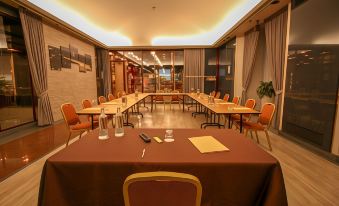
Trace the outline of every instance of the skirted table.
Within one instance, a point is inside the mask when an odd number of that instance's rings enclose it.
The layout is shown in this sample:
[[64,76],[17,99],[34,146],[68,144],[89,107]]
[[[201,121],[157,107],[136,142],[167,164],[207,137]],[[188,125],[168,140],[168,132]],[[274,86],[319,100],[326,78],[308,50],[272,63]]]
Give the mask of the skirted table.
[[[120,138],[114,137],[114,130],[109,131],[110,139],[104,140],[98,140],[98,130],[93,131],[78,141],[70,145],[49,158],[45,163],[42,174],[39,195],[39,205],[110,205],[123,206],[123,184],[126,177],[134,173],[153,171],[171,171],[191,174],[200,179],[202,186],[202,205],[215,205],[219,206],[232,205],[251,206],[255,205],[266,206],[287,206],[287,200],[282,171],[279,162],[273,157],[241,134],[233,130],[210,129],[206,130],[196,129],[177,129],[173,130],[175,141],[171,143],[158,143],[152,139],[151,143],[146,144],[137,136],[142,132],[152,136],[164,137],[165,129],[125,129],[125,136]],[[206,153],[200,153],[187,138],[211,135],[231,150],[229,151]],[[146,150],[142,159],[142,150]],[[149,192],[157,193],[150,188]]]

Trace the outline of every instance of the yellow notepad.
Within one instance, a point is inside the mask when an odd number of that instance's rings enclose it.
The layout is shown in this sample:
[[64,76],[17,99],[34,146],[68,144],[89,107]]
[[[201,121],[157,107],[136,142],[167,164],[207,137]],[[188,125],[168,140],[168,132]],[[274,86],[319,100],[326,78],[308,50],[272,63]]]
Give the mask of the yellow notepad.
[[229,149],[212,136],[202,136],[198,137],[194,137],[188,138],[191,142],[201,153],[205,153],[223,151],[229,151]]
[[217,102],[217,104],[226,105],[233,105],[235,103],[227,102]]
[[250,108],[244,107],[235,107],[232,109],[237,110],[250,110]]

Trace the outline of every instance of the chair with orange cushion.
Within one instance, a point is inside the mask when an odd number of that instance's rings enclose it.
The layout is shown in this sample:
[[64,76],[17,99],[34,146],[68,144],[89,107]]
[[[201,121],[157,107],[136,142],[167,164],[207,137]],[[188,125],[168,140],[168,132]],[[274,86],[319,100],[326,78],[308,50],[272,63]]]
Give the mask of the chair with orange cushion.
[[219,90],[218,93],[217,91],[214,97],[217,99],[219,99],[221,94]]
[[80,132],[79,140],[81,137],[81,136],[84,132],[88,132],[91,128],[91,123],[89,122],[81,122],[78,115],[77,116],[76,111],[74,107],[71,103],[64,103],[66,104],[62,104],[60,108],[67,127],[69,130],[69,136],[66,144],[66,148],[68,146],[71,135],[74,132]]
[[123,185],[123,193],[125,206],[172,206],[200,206],[201,201],[202,189],[201,184],[198,178],[194,176],[189,174],[172,172],[166,172],[161,171],[157,172],[152,172],[136,173],[131,175],[127,177]]
[[[254,109],[254,108],[256,104],[256,103],[255,99],[247,99],[245,105],[245,107],[252,109]],[[232,116],[231,114],[231,119],[232,123],[236,121],[240,121],[240,115],[238,114],[233,114]],[[250,120],[251,116],[251,114],[243,114],[243,122],[248,121]]]
[[235,96],[234,98],[233,96],[232,103],[233,103],[237,105],[239,104],[240,97],[239,96]]
[[[90,108],[92,107],[92,104],[90,100],[86,99],[85,99],[83,100],[82,101],[82,105],[83,109]],[[98,125],[99,115],[93,115],[93,123],[96,127]],[[91,115],[88,115],[88,119],[91,123],[91,120],[92,122]]]
[[98,99],[99,104],[105,103],[107,101],[105,97],[103,96],[99,96]]
[[223,96],[223,100],[227,102],[229,99],[229,94],[225,93],[224,98]]
[[[157,104],[159,102],[160,102],[164,104],[165,104],[164,101],[164,97],[159,95],[157,95],[155,96],[153,101],[155,101],[155,109]],[[164,93],[164,90],[156,90],[156,93]]]
[[114,95],[110,93],[109,95],[108,93],[108,100],[111,101],[115,99]]
[[243,127],[245,131],[245,136],[247,136],[249,130],[251,132],[251,136],[253,139],[252,135],[252,131],[254,131],[256,135],[257,142],[259,143],[259,139],[258,136],[257,131],[264,131],[266,136],[270,151],[272,151],[272,147],[270,142],[270,138],[268,132],[269,126],[270,128],[271,123],[275,110],[275,105],[271,103],[267,103],[262,106],[261,112],[256,123],[248,121],[247,122],[243,122]]

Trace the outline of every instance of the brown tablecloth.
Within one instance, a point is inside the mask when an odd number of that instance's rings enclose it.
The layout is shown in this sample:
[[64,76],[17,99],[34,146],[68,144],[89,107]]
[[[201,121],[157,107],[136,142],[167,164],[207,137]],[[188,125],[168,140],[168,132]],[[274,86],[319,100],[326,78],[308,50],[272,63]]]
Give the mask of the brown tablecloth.
[[[169,143],[158,143],[153,140],[148,144],[144,143],[138,136],[142,131],[150,136],[164,137],[165,129],[126,129],[124,137],[118,138],[114,137],[114,130],[109,131],[111,138],[107,140],[98,140],[98,131],[96,130],[51,157],[46,162],[42,174],[39,196],[39,205],[113,205],[120,206],[124,205],[123,200],[122,186],[126,177],[133,173],[151,171],[170,171],[187,173],[197,176],[201,182],[203,190],[202,195],[202,205],[211,205],[216,206],[235,205],[244,206],[263,205],[272,206],[287,205],[287,200],[282,172],[278,161],[242,135],[232,130],[211,129],[207,130],[193,129],[174,129],[175,142]],[[201,154],[191,143],[188,137],[211,135],[231,150],[229,151]],[[146,147],[145,157],[141,159],[142,151]]]

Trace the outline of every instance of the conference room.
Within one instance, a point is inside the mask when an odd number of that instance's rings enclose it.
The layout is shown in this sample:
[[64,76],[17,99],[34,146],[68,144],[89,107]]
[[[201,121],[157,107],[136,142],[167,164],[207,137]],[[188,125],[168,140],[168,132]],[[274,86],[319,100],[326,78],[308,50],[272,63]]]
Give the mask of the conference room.
[[339,199],[339,62],[338,17],[339,1],[335,0],[170,0],[119,1],[111,0],[92,1],[88,0],[1,0],[0,8],[0,205],[79,205],[156,206],[268,205],[339,205]]

